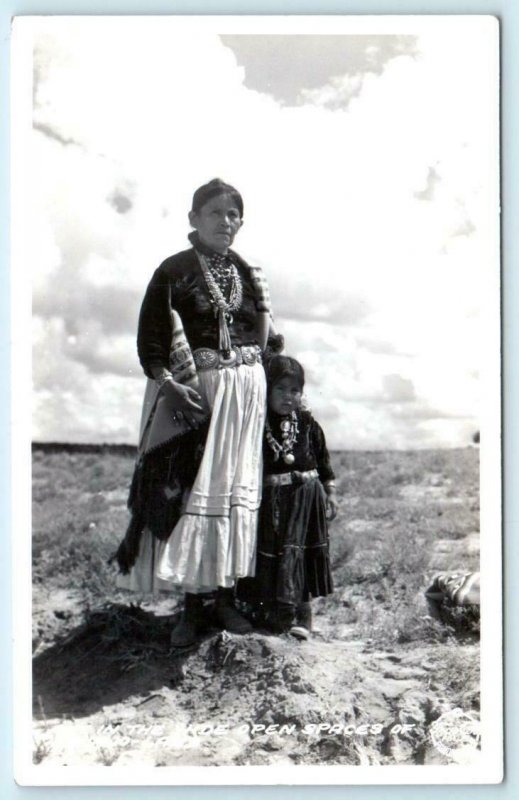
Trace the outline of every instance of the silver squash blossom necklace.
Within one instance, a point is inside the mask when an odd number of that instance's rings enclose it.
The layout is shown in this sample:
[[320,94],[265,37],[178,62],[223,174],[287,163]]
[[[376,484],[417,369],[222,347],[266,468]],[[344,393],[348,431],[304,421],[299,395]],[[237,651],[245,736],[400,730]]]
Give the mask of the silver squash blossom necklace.
[[231,312],[239,309],[242,303],[243,295],[243,289],[241,280],[237,269],[235,265],[231,264],[230,269],[231,287],[229,301],[226,301],[222,292],[211,272],[208,261],[204,255],[198,251],[196,251],[212,304],[215,310],[215,314],[218,320],[219,330],[219,348],[224,354],[227,359],[231,353],[231,340],[228,328],[228,324],[232,323],[233,318]]
[[277,441],[273,434],[268,418],[266,422],[266,438],[269,445],[274,453],[274,460],[277,461],[280,456],[287,465],[293,465],[295,458],[292,451],[299,432],[297,417],[296,412],[292,411],[289,417],[283,418],[280,423],[281,435],[281,443]]

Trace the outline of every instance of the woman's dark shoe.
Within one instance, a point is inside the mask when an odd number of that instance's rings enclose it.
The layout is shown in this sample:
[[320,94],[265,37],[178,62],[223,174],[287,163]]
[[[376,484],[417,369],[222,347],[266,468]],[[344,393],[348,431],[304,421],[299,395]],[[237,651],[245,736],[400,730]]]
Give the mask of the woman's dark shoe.
[[225,630],[231,633],[241,634],[250,633],[253,629],[252,623],[239,613],[234,604],[234,597],[233,590],[220,588],[217,593],[215,609],[215,616],[217,623]]
[[312,628],[312,616],[311,605],[308,601],[304,603],[300,603],[296,610],[295,619],[294,623],[290,629],[290,634],[295,637],[302,640],[306,640],[310,637]]
[[193,645],[197,642],[199,634],[206,624],[203,602],[204,598],[203,594],[198,594],[185,593],[184,609],[180,621],[172,631],[170,641],[171,646],[178,648],[188,647]]

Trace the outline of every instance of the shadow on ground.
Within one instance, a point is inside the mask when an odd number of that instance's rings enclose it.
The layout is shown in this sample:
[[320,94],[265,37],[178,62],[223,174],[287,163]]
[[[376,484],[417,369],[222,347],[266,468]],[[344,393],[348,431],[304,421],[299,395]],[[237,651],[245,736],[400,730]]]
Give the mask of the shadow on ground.
[[33,664],[35,717],[69,715],[76,717],[90,715],[105,706],[121,702],[131,696],[154,691],[166,686],[173,688],[182,680],[184,663],[194,649],[180,653],[171,650],[169,640],[171,631],[180,615],[158,616],[135,605],[110,604],[89,613],[84,622],[35,658]]

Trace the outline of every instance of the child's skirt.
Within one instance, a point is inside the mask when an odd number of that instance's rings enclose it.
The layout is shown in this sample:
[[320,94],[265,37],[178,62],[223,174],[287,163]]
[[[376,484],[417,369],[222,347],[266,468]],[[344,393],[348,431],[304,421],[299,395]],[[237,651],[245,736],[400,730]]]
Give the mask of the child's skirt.
[[280,485],[269,485],[266,478],[260,512],[256,564],[256,578],[245,581],[243,596],[247,595],[267,604],[272,602],[285,603],[296,606],[312,597],[325,596],[333,591],[329,554],[329,541],[326,514],[326,495],[320,480],[316,477],[298,484]]

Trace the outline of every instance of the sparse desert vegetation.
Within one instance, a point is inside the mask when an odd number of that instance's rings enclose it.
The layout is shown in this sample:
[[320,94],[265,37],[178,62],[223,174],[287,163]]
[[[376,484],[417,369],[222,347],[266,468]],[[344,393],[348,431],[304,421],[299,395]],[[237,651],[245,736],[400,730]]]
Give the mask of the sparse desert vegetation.
[[[479,569],[479,481],[477,448],[442,451],[333,453],[341,510],[330,531],[336,593],[314,602],[316,631],[306,643],[260,631],[241,638],[211,628],[197,649],[180,657],[169,650],[169,633],[181,599],[179,591],[160,597],[133,596],[114,588],[115,569],[107,564],[127,524],[126,495],[134,465],[130,450],[115,448],[86,452],[72,448],[46,451],[35,446],[33,476],[33,629],[36,763],[127,765],[316,763],[331,764],[449,763],[449,758],[435,750],[428,733],[431,723],[447,710],[459,707],[476,717],[479,710],[479,617],[474,612],[446,609],[442,623],[428,616],[424,592],[436,571]],[[218,737],[200,730],[219,725],[229,730]],[[411,724],[409,730],[394,736],[394,725]],[[335,733],[305,726],[336,725]],[[150,729],[161,727],[162,735],[150,735]],[[270,735],[259,729],[274,726]]]

